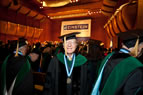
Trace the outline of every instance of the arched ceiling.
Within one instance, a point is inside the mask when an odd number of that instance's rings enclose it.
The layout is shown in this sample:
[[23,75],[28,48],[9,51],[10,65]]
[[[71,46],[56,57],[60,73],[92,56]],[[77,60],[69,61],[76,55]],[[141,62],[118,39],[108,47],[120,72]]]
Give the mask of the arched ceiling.
[[[120,4],[119,1],[123,2],[124,1],[129,1],[127,0],[1,0],[0,4],[3,6],[19,12],[28,16],[31,16],[37,19],[41,19],[45,18],[52,19],[59,19],[76,18],[93,18],[100,17],[104,16],[101,11],[101,10],[103,6],[105,1],[111,3],[108,1],[112,1],[117,2],[118,5]],[[43,2],[46,2],[47,6],[45,6]],[[113,6],[113,9],[117,7],[117,6]]]
[[[76,2],[69,2],[68,4],[56,7],[50,7],[46,6],[48,7],[42,6],[42,5],[39,0],[21,0],[23,5],[35,10],[36,8],[36,10],[50,19],[72,18],[76,17],[89,18],[93,18],[101,16],[104,16],[101,14],[101,10],[102,2],[103,0],[71,0],[74,1]],[[49,5],[49,1],[62,1],[64,0],[47,0]],[[70,0],[68,0],[70,1],[72,1]]]

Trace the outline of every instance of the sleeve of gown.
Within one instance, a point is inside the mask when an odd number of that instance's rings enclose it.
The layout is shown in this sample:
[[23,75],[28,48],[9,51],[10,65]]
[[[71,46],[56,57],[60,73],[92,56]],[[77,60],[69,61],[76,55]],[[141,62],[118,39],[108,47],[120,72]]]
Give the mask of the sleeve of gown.
[[44,85],[43,95],[53,95],[54,85],[55,71],[55,66],[56,68],[55,63],[56,65],[55,61],[56,63],[55,58],[53,58],[50,63],[48,68],[47,71],[46,77]]
[[124,86],[123,90],[123,94],[121,95],[143,95],[142,91],[143,93],[143,67],[142,69],[140,68],[137,69],[130,74]]

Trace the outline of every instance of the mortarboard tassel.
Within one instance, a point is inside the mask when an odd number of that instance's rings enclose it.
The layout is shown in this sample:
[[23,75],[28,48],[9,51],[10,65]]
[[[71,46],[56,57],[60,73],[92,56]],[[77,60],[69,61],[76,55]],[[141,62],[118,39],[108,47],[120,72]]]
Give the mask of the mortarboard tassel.
[[139,41],[139,37],[138,37],[134,47],[132,51],[130,51],[130,54],[135,57],[137,57],[138,53],[138,49]]
[[67,57],[67,53],[66,42],[66,35],[64,38],[64,42],[65,54]]
[[89,52],[89,44],[85,45],[87,46],[87,55]]
[[15,57],[19,56],[18,55],[19,45],[19,40],[17,40],[17,45]]

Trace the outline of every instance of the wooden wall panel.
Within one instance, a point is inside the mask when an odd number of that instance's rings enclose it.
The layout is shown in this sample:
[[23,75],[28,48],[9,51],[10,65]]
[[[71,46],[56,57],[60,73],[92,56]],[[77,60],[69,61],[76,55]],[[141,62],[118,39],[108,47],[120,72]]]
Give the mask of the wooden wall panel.
[[0,21],[0,33],[5,34],[6,34],[6,33],[8,29],[8,22],[2,21]]
[[6,34],[11,35],[16,35],[17,29],[17,24],[9,22],[8,23],[8,32],[7,30]]
[[17,30],[16,35],[19,36],[23,36],[24,37],[26,33],[27,29],[27,27],[23,25],[19,25],[18,23],[17,28]]
[[51,31],[53,30],[52,24],[52,21],[48,19],[47,19],[43,22],[41,22],[40,27],[41,29],[42,27],[43,31],[40,36],[39,40],[42,41],[49,41],[54,40],[52,38],[54,37],[51,35],[55,34]]
[[43,31],[43,29],[35,28],[35,29],[34,33],[33,38],[38,38],[39,40],[40,35]]
[[61,30],[61,21],[53,21],[52,24],[52,32],[51,37],[52,35],[52,40],[56,41],[60,41],[60,39],[58,37],[60,36]]
[[33,37],[34,31],[34,27],[31,27],[27,26],[27,31],[25,36],[31,38]]
[[103,27],[104,26],[106,22],[106,18],[104,17],[100,17],[102,18],[98,18],[92,19],[91,33],[91,38],[94,39],[102,41],[104,43],[105,47],[109,48],[110,42],[110,40],[106,32]]
[[[26,15],[19,13],[17,13],[17,12],[10,9],[5,9],[7,8],[0,7],[0,14],[1,12],[0,16],[0,20],[5,21],[7,21],[17,24],[28,26],[40,28],[40,20],[35,20],[35,19],[31,17],[27,17]],[[2,34],[0,32],[0,40],[4,41],[5,43],[9,40],[13,40],[18,39],[19,36]],[[28,38],[28,40],[32,42],[33,40],[32,39],[34,38]]]

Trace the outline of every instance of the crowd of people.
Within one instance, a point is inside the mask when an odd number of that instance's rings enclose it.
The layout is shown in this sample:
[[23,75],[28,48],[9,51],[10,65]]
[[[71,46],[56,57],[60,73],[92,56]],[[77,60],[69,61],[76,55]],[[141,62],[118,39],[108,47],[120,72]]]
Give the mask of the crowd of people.
[[[31,44],[28,43],[27,46],[28,46],[26,56],[30,56],[33,58],[30,61],[32,69],[35,72],[42,72],[46,73],[47,67],[48,67],[48,63],[50,63],[51,58],[57,54],[61,52],[64,52],[64,50],[62,42],[58,42],[54,43],[54,41],[46,41],[44,42],[39,42]],[[78,44],[76,51],[76,52],[88,57],[89,55],[87,54],[90,54],[90,56],[98,56],[94,58],[102,57],[100,58],[102,58],[108,54],[110,52],[109,49],[104,48],[104,46],[100,46],[101,41],[91,39],[88,41],[79,41]],[[3,43],[5,42],[0,41],[0,53],[1,51],[0,58],[0,66],[1,66],[4,60],[8,55],[12,53],[13,49],[13,40],[9,40],[11,41],[8,41],[8,43]],[[91,53],[88,53],[87,48],[88,50],[88,44],[91,43],[90,45],[94,44],[93,42],[95,42],[95,49],[98,48],[100,51],[97,50],[97,52],[100,52],[100,56],[96,55],[92,55],[92,51]],[[92,49],[92,46],[89,47]],[[40,64],[41,62],[42,60],[42,64]],[[16,44],[15,45],[16,47]],[[46,66],[43,66],[44,65]]]
[[[78,42],[76,36],[79,32],[70,33],[70,34],[63,35],[59,37],[62,41],[58,43],[48,42],[40,43],[40,42],[30,45],[28,43],[25,38],[19,38],[18,40],[14,40],[10,41],[5,45],[1,40],[0,45],[0,79],[0,95],[143,95],[143,66],[142,62],[143,34],[143,30],[134,30],[123,33],[120,33],[118,36],[123,40],[121,48],[116,50],[108,49],[104,48],[101,41],[90,39],[84,42]],[[34,86],[40,83],[40,87]]]

